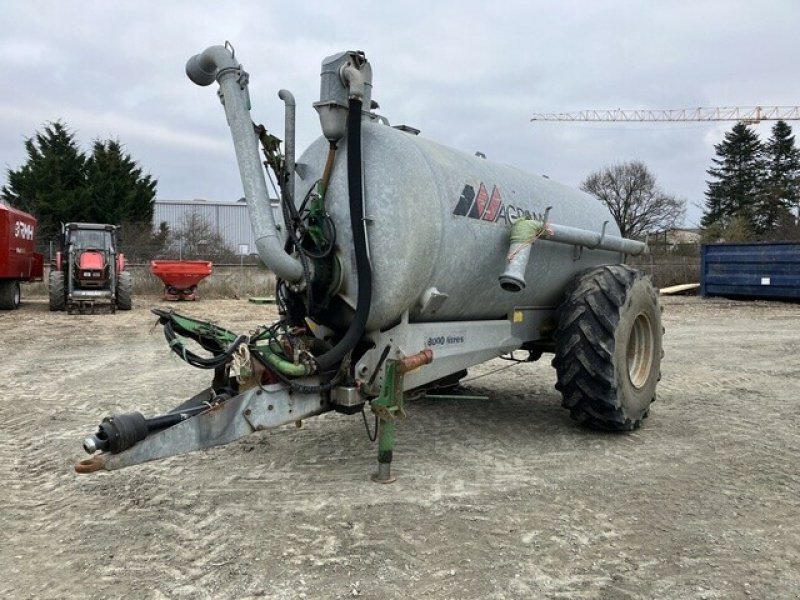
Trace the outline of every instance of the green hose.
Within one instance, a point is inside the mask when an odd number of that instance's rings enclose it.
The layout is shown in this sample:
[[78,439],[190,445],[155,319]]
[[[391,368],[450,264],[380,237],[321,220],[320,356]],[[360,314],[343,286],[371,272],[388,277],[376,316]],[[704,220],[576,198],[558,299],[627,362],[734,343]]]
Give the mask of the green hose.
[[[237,339],[237,335],[225,329],[210,323],[173,313],[157,313],[161,318],[170,319],[180,328],[180,332],[186,334],[194,334],[197,338],[206,337],[214,339],[222,347],[229,345]],[[257,352],[270,366],[281,373],[290,377],[301,377],[311,375],[313,371],[313,366],[305,364],[296,364],[279,356],[277,351],[269,346],[276,340],[270,339],[256,340],[250,343],[250,349]],[[170,342],[170,346],[178,345],[183,346],[177,339]]]
[[519,219],[513,223],[510,235],[510,242],[513,244],[532,244],[545,228],[545,224],[539,221],[532,219]]
[[270,342],[265,343],[256,343],[255,349],[264,360],[272,367],[283,374],[292,377],[300,377],[310,375],[314,369],[311,365],[301,364],[296,364],[288,360],[281,358],[268,347]]

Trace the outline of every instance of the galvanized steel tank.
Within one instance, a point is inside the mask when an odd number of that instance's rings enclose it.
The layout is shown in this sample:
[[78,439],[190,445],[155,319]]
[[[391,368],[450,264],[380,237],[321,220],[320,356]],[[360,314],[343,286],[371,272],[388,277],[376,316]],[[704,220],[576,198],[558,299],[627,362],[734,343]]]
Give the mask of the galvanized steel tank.
[[[507,317],[515,307],[553,307],[559,304],[566,284],[575,273],[595,265],[619,263],[620,253],[579,248],[543,240],[535,242],[525,275],[529,285],[517,294],[501,289],[497,278],[505,269],[511,223],[524,215],[543,220],[548,206],[550,222],[600,232],[605,222],[607,235],[620,235],[608,210],[595,198],[540,176],[451,149],[404,130],[392,128],[374,117],[365,117],[362,126],[363,185],[374,293],[367,330],[384,329],[396,323],[407,310],[411,321],[483,320]],[[337,229],[337,246],[344,274],[340,295],[352,308],[356,301],[355,261],[349,219],[346,167],[346,143],[341,140],[325,202]],[[298,204],[321,176],[328,150],[328,142],[323,136],[313,143],[297,161],[296,197]]]

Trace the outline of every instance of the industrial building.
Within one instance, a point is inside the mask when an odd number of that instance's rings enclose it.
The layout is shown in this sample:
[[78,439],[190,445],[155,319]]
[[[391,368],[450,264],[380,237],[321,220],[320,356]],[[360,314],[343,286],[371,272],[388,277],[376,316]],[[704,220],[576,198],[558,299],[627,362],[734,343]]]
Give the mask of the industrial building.
[[247,206],[243,198],[239,201],[233,202],[214,201],[201,199],[187,200],[173,200],[159,199],[155,200],[153,222],[154,228],[158,229],[162,222],[166,224],[172,232],[181,231],[193,217],[199,216],[211,226],[212,230],[220,235],[231,250],[238,254],[247,255],[256,252],[255,241],[250,222]]

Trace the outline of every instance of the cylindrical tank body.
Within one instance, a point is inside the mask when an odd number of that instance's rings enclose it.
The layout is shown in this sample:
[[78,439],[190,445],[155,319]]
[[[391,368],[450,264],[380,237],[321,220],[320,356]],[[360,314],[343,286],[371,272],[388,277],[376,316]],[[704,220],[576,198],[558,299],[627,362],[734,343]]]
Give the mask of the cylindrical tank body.
[[[517,306],[556,307],[560,301],[566,284],[575,273],[595,265],[619,263],[619,253],[584,249],[580,252],[571,246],[545,241],[535,242],[525,274],[527,288],[517,293],[503,290],[497,281],[506,266],[511,224],[523,215],[543,220],[548,206],[550,222],[600,232],[605,221],[608,235],[620,235],[608,210],[593,197],[545,178],[452,149],[366,118],[362,126],[362,149],[365,213],[373,275],[373,298],[367,330],[383,329],[396,323],[407,310],[411,321],[482,320],[504,318]],[[341,140],[325,202],[336,226],[339,255],[343,269],[343,281],[339,294],[350,307],[355,305],[357,286],[349,220],[346,166],[346,144]],[[321,175],[328,149],[328,141],[319,137],[299,159],[295,193],[299,203]],[[438,301],[426,303],[433,295]]]

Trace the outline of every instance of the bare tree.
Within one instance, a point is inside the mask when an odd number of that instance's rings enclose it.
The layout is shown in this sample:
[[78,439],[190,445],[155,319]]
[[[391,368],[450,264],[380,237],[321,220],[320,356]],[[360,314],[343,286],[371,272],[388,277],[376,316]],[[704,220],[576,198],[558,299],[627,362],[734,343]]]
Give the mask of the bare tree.
[[235,253],[227,244],[223,236],[216,231],[211,221],[199,213],[191,213],[184,216],[182,225],[177,231],[171,232],[171,254],[178,254],[178,258],[224,261],[235,261]]
[[685,200],[666,193],[657,185],[655,177],[641,161],[632,161],[607,167],[592,173],[582,182],[581,189],[595,196],[610,209],[623,237],[641,238],[649,232],[671,228],[683,220],[685,212]]

